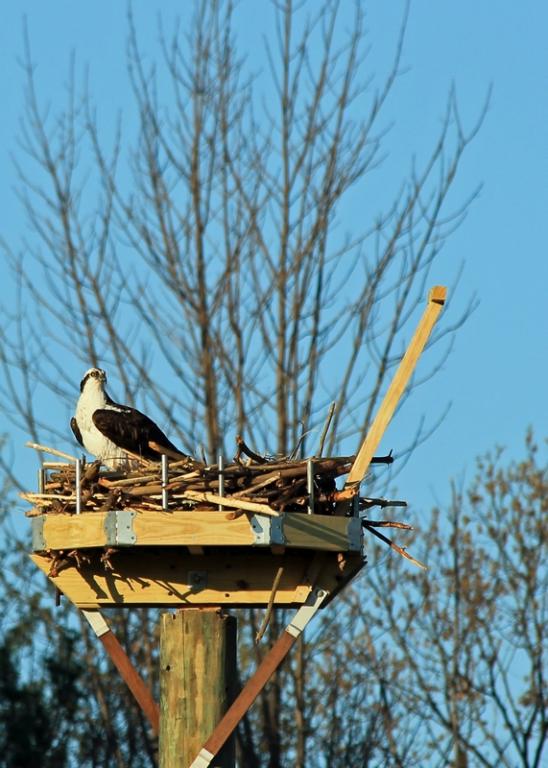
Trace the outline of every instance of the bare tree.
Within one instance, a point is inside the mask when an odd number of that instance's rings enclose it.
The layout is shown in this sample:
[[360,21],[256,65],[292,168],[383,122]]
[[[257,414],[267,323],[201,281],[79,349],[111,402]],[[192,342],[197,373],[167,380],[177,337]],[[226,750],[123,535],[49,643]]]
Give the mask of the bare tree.
[[[313,453],[328,402],[338,406],[326,451],[335,451],[350,434],[358,441],[369,425],[390,372],[403,352],[408,321],[424,297],[430,269],[448,235],[461,221],[473,196],[456,209],[448,208],[448,196],[464,154],[482,119],[467,131],[461,124],[455,94],[450,92],[438,139],[423,166],[411,165],[385,211],[364,211],[363,220],[347,234],[342,228],[344,204],[362,194],[382,160],[385,106],[399,78],[406,21],[404,16],[390,71],[379,82],[368,76],[363,5],[356,1],[349,31],[343,32],[337,0],[295,5],[289,1],[274,4],[275,29],[265,42],[270,70],[257,75],[238,51],[235,33],[237,14],[231,2],[194,2],[191,21],[161,35],[161,61],[147,66],[131,14],[128,19],[128,71],[137,113],[137,139],[119,123],[113,137],[105,134],[87,84],[80,90],[72,66],[66,107],[54,115],[43,107],[36,89],[30,45],[26,43],[27,99],[18,164],[20,196],[28,217],[28,233],[19,247],[3,243],[13,269],[19,304],[0,330],[1,388],[7,416],[36,440],[66,440],[67,430],[35,411],[35,388],[72,404],[80,371],[94,364],[106,367],[125,401],[143,401],[191,452],[203,447],[209,459],[230,449],[230,436],[242,432],[262,451]],[[296,755],[296,765],[305,766],[313,725],[331,719],[320,698],[304,702],[303,685],[322,676],[309,665],[312,651],[306,643],[296,657],[296,664],[282,670],[260,702],[261,741],[256,743],[245,723],[239,738],[250,764],[281,766],[285,755]],[[395,699],[386,682],[375,689],[379,708],[366,727],[355,721],[364,745],[355,765],[379,764],[368,733],[386,732]],[[330,765],[350,765],[351,744],[342,747],[336,729],[326,735],[322,751]],[[333,702],[335,723],[342,722],[342,695],[348,683],[340,667],[322,684]],[[296,694],[295,726],[282,735],[290,717],[282,691],[288,684]],[[111,700],[94,680],[104,726],[113,721]],[[152,667],[152,643],[135,649],[140,661]],[[118,620],[130,648],[135,636],[131,623]],[[119,765],[134,763],[117,745]],[[441,333],[451,333],[463,318],[454,318]],[[396,748],[383,746],[389,757]]]
[[458,768],[504,766],[536,768],[542,765],[548,734],[546,690],[546,641],[548,634],[547,570],[548,538],[546,527],[548,466],[528,434],[525,459],[503,466],[500,451],[478,461],[478,474],[465,493],[453,486],[452,501],[445,514],[436,509],[420,538],[430,570],[430,576],[403,574],[398,560],[387,560],[385,567],[373,571],[370,584],[384,611],[372,624],[365,610],[364,620],[379,654],[388,653],[401,670],[399,677],[407,707],[423,721],[421,744],[428,745],[428,764]]

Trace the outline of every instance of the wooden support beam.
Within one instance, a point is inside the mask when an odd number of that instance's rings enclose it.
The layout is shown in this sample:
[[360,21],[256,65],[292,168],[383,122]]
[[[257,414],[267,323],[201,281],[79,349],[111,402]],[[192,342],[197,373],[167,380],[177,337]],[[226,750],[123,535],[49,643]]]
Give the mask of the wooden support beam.
[[[345,482],[345,487],[353,487],[357,492],[386,429],[395,411],[399,401],[413,373],[419,358],[426,344],[434,326],[446,301],[446,288],[442,286],[434,286],[429,293],[427,305],[420,320],[413,337],[405,353],[393,378],[372,424],[362,444]],[[348,508],[348,502],[342,502],[337,507],[336,514],[345,514]]]
[[[220,608],[204,609],[186,609],[171,613],[164,613],[161,617],[160,658],[160,721],[159,762],[160,768],[179,768],[188,767],[204,742],[226,711],[234,696],[236,673],[236,618],[222,612]],[[216,759],[215,766],[221,768],[233,768],[235,759],[234,743],[231,739]]]
[[155,734],[159,734],[159,708],[147,686],[133,665],[127,654],[111,630],[100,612],[96,610],[83,610],[82,613],[103,645],[115,666],[147,718]]

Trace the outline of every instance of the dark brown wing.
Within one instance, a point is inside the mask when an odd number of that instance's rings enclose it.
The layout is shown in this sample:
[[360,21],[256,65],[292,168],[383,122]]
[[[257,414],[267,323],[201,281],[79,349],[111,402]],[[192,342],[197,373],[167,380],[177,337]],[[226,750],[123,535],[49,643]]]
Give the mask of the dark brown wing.
[[85,447],[82,439],[81,432],[75,417],[72,417],[70,423],[71,428],[74,435],[79,444],[83,447]]
[[94,412],[92,419],[98,430],[115,444],[123,449],[149,459],[158,460],[159,456],[158,452],[153,450],[148,446],[150,442],[158,443],[161,447],[185,456],[166,436],[162,431],[149,417],[137,410],[129,407],[117,405],[110,409],[99,409]]

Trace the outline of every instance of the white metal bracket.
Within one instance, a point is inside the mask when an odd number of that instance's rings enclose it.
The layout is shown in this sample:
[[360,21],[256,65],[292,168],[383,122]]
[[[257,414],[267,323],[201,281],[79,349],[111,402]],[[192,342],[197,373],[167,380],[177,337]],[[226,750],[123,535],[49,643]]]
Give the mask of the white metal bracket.
[[299,608],[293,619],[286,628],[285,631],[297,638],[302,632],[321,606],[321,604],[328,594],[327,590],[319,589],[319,588],[312,591],[308,597],[306,602]]

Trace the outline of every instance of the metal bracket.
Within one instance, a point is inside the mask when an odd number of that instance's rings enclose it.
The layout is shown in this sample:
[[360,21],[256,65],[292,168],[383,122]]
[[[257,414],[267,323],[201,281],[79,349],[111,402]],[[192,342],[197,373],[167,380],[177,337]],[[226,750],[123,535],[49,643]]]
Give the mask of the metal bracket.
[[254,545],[266,545],[270,544],[270,517],[262,515],[256,514],[250,518],[251,527],[254,533]]
[[276,544],[283,545],[286,541],[284,533],[284,517],[285,516],[281,515],[277,517],[270,517],[270,544]]
[[272,544],[277,544],[281,545],[285,544],[285,537],[283,527],[284,523],[284,519],[283,515],[275,517],[267,515],[255,514],[250,517],[251,526],[254,533],[254,545],[259,546],[268,546]]
[[136,513],[129,510],[111,510],[106,513],[104,527],[107,540],[106,546],[130,546],[136,544],[137,540],[136,535],[133,529],[133,522]]
[[350,551],[356,551],[360,552],[362,550],[363,538],[363,528],[361,519],[357,517],[348,518],[348,526],[347,531]]
[[327,591],[319,588],[312,591],[308,597],[306,603],[301,606],[290,623],[285,630],[294,637],[298,637],[315,614],[328,593]]
[[32,519],[31,522],[32,546],[33,551],[44,551],[46,548],[46,543],[44,535],[44,531],[45,515],[41,515]]

